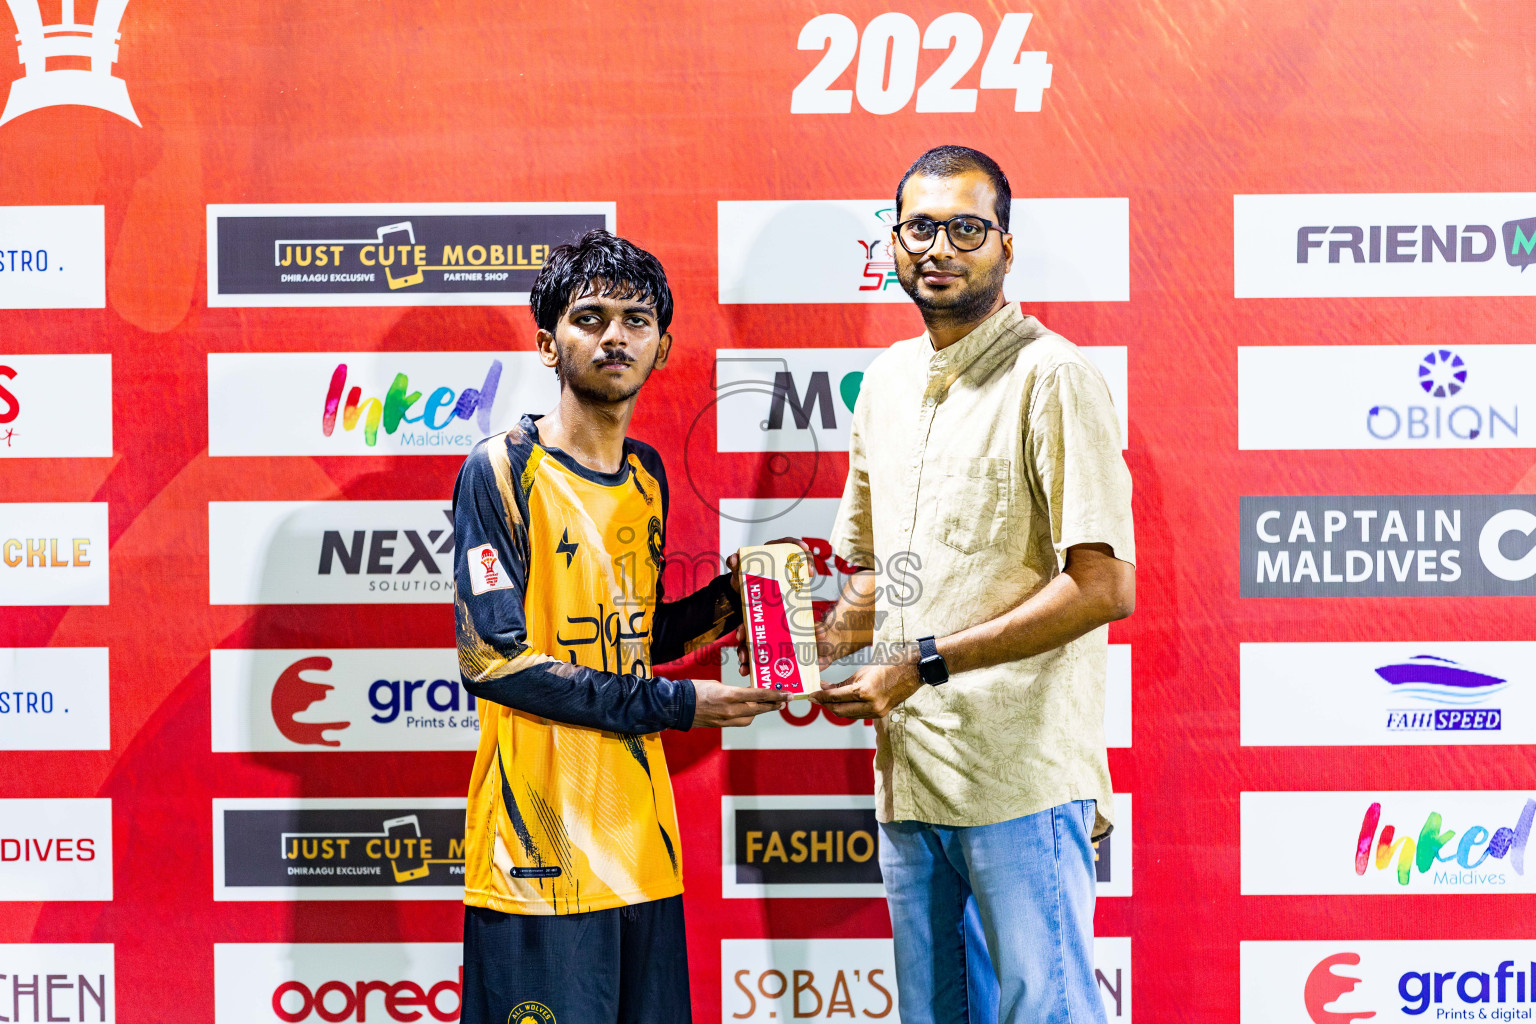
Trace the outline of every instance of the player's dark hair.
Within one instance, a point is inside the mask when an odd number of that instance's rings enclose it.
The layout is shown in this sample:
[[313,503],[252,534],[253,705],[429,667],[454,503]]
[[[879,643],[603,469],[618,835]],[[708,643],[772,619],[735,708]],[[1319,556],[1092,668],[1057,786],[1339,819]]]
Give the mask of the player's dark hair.
[[577,242],[556,246],[549,254],[532,288],[530,302],[537,328],[553,334],[561,317],[579,297],[589,294],[624,300],[637,298],[651,304],[655,310],[659,331],[666,334],[673,315],[673,300],[664,269],[656,257],[627,240],[602,229],[587,231]]
[[1003,231],[1008,231],[1011,207],[1011,188],[1005,174],[993,159],[976,149],[954,145],[942,145],[930,149],[921,155],[906,171],[898,184],[895,200],[898,221],[901,217],[902,193],[909,178],[918,175],[946,178],[957,176],[968,171],[980,171],[989,177],[996,196],[995,220]]

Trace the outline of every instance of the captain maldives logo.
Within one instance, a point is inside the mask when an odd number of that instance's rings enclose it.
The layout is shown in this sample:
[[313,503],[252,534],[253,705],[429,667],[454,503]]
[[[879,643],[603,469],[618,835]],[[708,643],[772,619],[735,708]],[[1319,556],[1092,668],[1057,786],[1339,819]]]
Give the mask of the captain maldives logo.
[[209,451],[213,456],[288,455],[464,454],[483,438],[513,426],[522,412],[550,407],[558,397],[558,380],[531,352],[336,352],[328,353],[234,353],[209,355]]

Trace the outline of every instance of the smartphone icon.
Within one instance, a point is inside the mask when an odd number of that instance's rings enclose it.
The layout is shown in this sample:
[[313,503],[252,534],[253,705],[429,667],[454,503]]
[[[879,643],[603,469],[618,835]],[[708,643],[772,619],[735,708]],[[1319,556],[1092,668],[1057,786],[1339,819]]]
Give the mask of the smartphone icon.
[[[414,246],[414,232],[411,222],[402,222],[384,226],[378,229],[378,241],[381,249],[388,249],[400,246]],[[414,272],[397,277],[395,271],[407,269],[405,254],[396,249],[393,265],[383,267],[389,288],[393,290],[422,283],[424,279],[424,272],[418,266]]]
[[[398,855],[390,858],[394,879],[398,883],[413,881],[427,876],[430,868],[421,854],[419,819],[414,814],[384,821],[386,841],[412,839],[418,841],[410,843],[399,842],[395,848]],[[386,855],[392,849],[386,842]]]

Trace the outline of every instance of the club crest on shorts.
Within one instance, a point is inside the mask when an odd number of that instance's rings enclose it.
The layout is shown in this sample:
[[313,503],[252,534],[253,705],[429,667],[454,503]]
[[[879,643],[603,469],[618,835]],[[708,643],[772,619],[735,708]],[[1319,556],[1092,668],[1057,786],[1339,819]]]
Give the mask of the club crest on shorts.
[[534,1001],[526,1001],[514,1007],[509,1014],[507,1024],[557,1024],[555,1015],[544,1004]]

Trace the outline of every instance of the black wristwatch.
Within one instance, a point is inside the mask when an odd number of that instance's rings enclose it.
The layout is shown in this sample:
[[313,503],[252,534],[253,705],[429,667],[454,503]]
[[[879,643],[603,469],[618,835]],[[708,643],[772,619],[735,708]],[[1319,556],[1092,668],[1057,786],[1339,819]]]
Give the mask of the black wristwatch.
[[917,667],[920,679],[925,683],[931,685],[940,685],[949,679],[949,672],[943,656],[938,652],[935,637],[931,635],[917,639],[920,657]]

